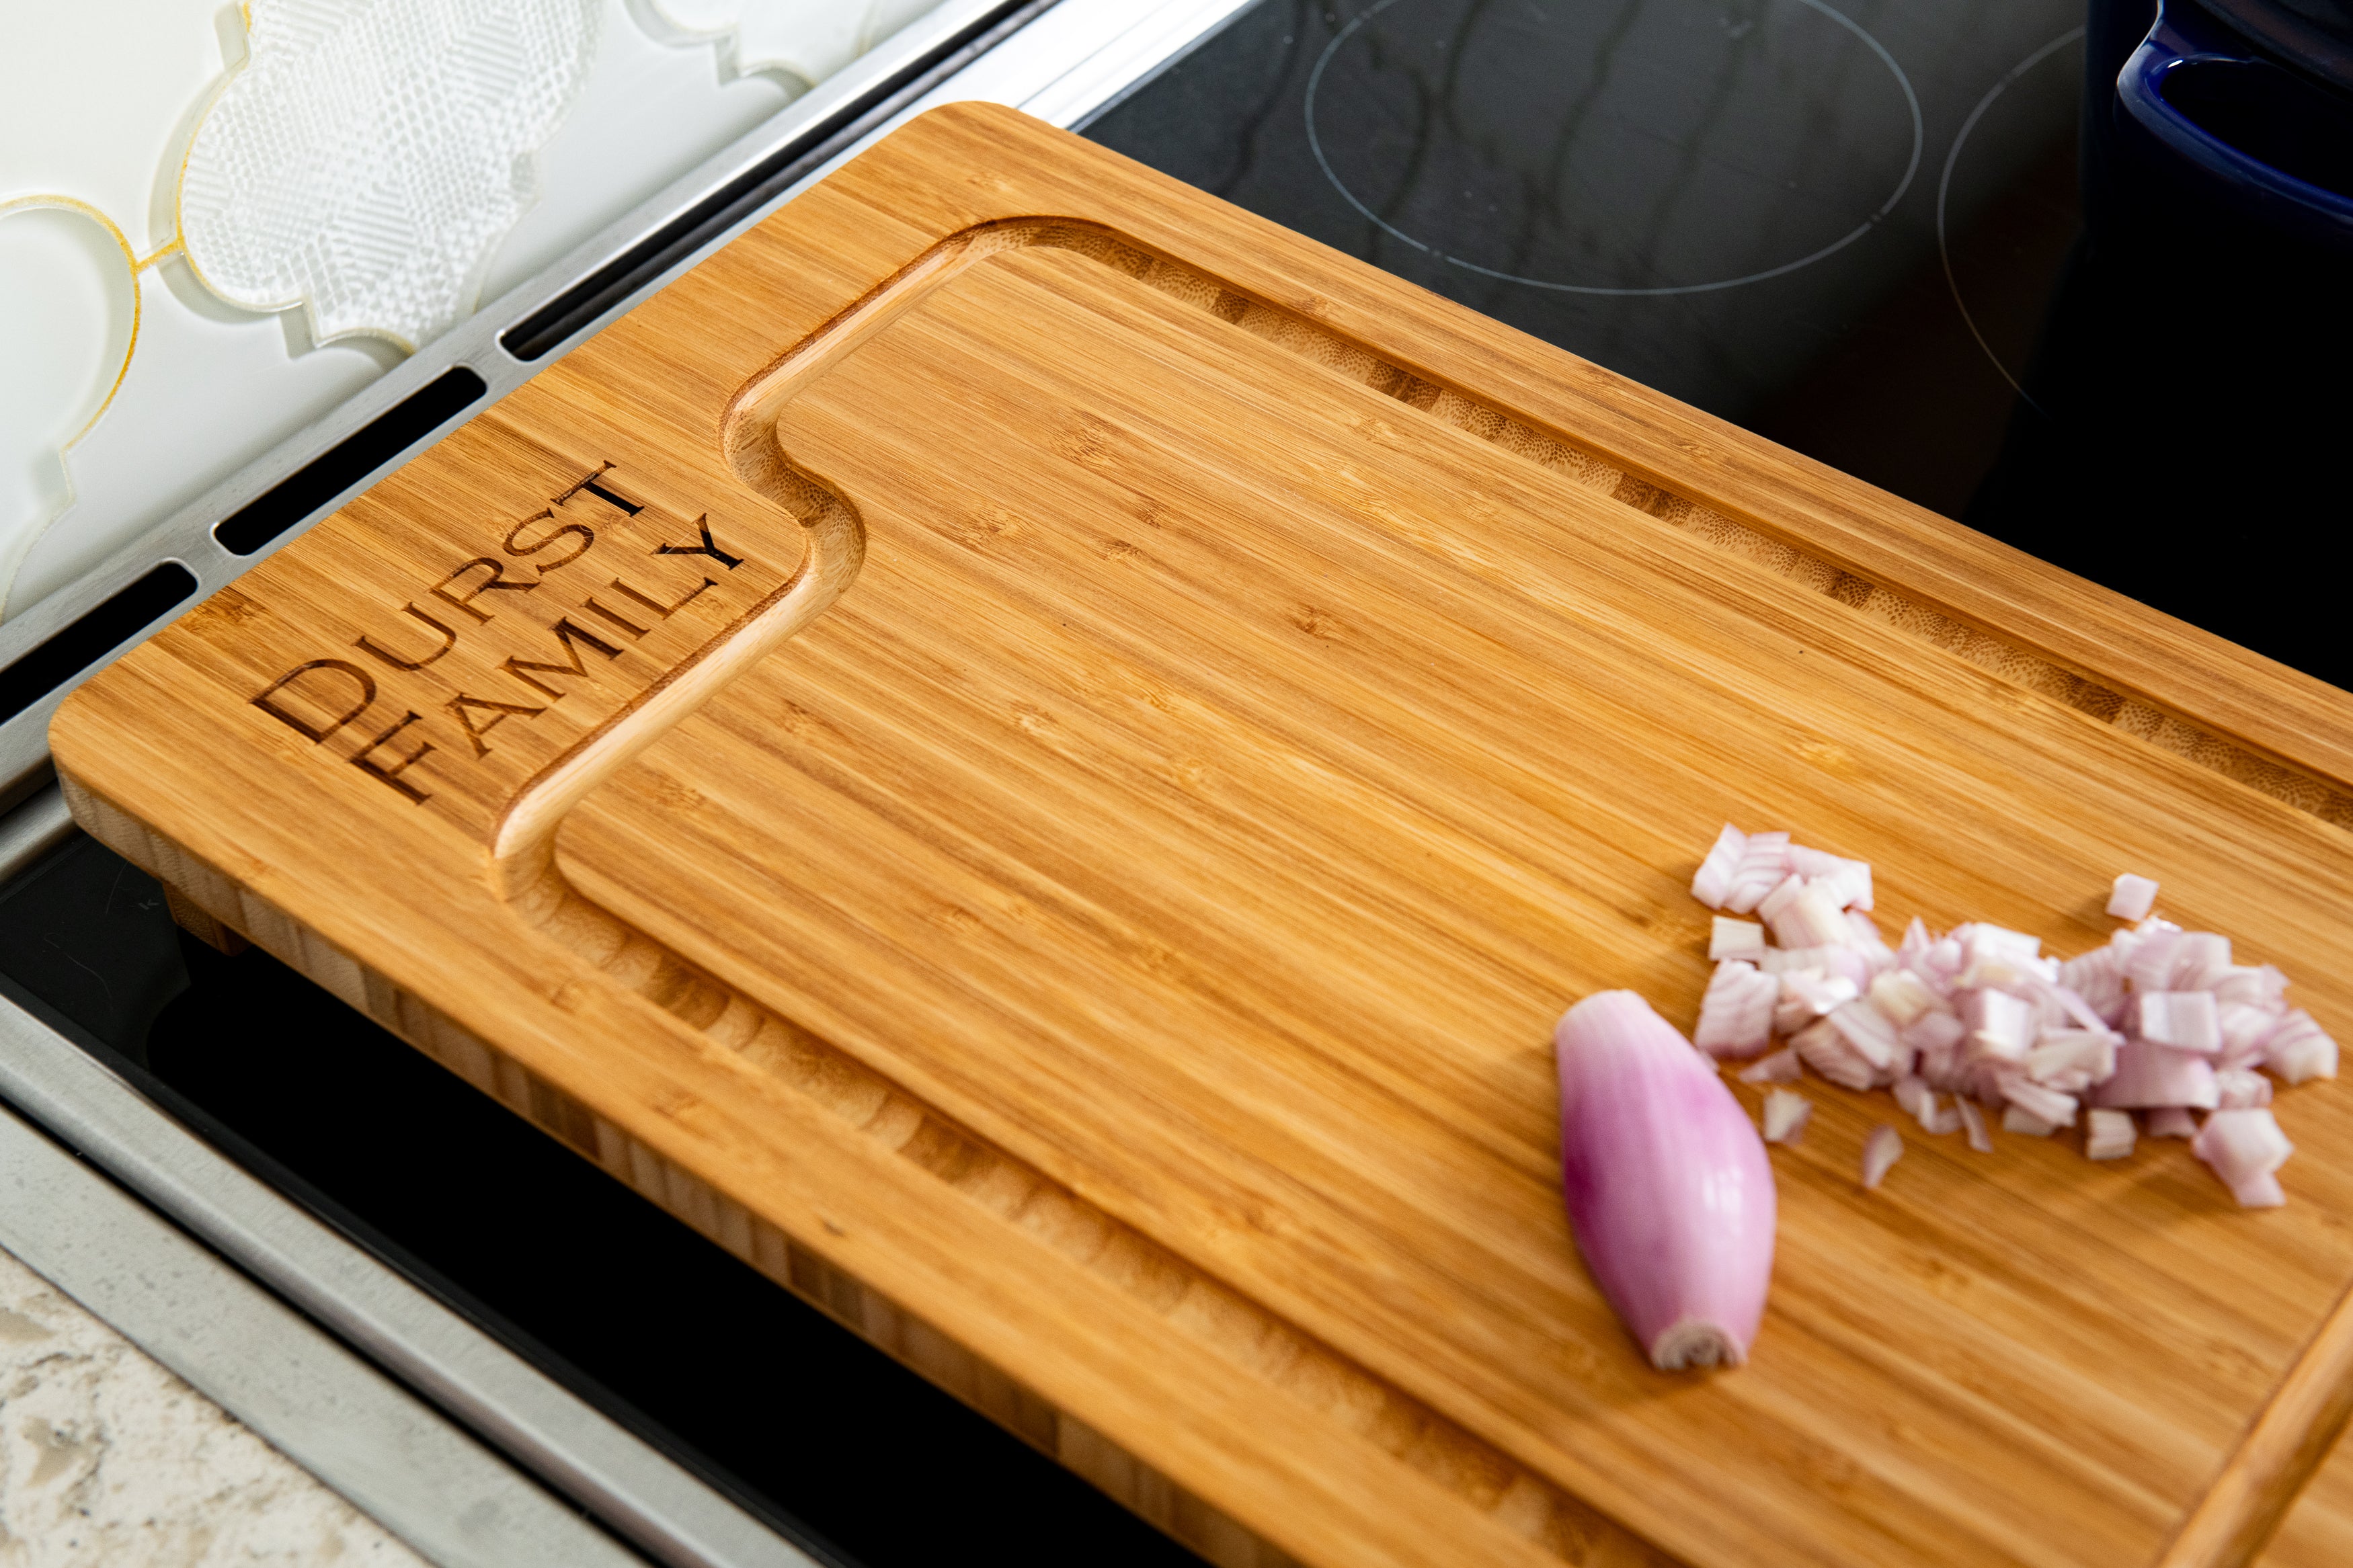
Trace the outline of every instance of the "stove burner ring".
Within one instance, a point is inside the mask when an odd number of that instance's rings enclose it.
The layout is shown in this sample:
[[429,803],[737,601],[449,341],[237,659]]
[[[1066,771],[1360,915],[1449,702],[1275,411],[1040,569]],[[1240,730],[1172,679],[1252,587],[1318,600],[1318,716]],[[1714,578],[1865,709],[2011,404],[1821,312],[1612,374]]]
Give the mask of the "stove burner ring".
[[1940,259],[1953,301],[1973,338],[1998,372],[2026,405],[2047,418],[2047,413],[2031,397],[1989,342],[1968,307],[1952,265],[1947,236],[1947,209],[1949,190],[1963,147],[1979,121],[2000,96],[2045,59],[2087,36],[2087,28],[2080,25],[2048,42],[2016,65],[1987,91],[1966,119],[1948,151],[1938,184],[1936,207],[1936,228]]
[[1823,0],[1797,0],[1852,34],[1883,64],[1903,91],[1910,117],[1911,146],[1906,166],[1893,192],[1875,211],[1844,236],[1810,254],[1777,267],[1730,279],[1697,284],[1647,287],[1609,287],[1564,283],[1514,274],[1447,254],[1396,227],[1365,205],[1333,169],[1317,132],[1315,107],[1325,69],[1340,49],[1357,32],[1399,0],[1379,0],[1348,23],[1322,51],[1311,74],[1304,100],[1305,128],[1312,152],[1327,181],[1361,215],[1388,235],[1445,264],[1481,276],[1559,293],[1614,297],[1654,297],[1692,295],[1732,289],[1787,275],[1836,254],[1877,226],[1905,196],[1918,170],[1924,149],[1923,116],[1916,92],[1903,68],[1869,31]]

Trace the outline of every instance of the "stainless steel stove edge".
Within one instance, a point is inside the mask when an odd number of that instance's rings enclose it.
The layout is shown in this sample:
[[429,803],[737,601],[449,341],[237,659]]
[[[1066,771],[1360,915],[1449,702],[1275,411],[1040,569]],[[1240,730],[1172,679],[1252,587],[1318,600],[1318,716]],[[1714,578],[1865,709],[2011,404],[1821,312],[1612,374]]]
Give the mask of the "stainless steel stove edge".
[[668,1568],[820,1568],[818,1560],[197,1139],[114,1073],[26,1010],[0,996],[0,1245],[443,1568],[617,1566],[640,1560],[575,1509]]
[[[636,1561],[538,1489],[543,1484],[669,1568],[818,1568],[818,1561],[196,1137],[113,1071],[33,1013],[0,994],[0,1244],[438,1564],[614,1564]],[[13,879],[79,831],[53,782],[0,821],[0,885]]]

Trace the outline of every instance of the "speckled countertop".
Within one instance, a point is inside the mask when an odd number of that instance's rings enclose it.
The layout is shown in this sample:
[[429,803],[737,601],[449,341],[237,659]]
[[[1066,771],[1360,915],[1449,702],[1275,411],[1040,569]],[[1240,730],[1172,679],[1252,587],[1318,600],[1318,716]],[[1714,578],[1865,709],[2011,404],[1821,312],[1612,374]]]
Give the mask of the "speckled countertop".
[[332,1564],[422,1568],[424,1561],[375,1522],[6,1252],[0,1250],[0,1568],[179,1568]]

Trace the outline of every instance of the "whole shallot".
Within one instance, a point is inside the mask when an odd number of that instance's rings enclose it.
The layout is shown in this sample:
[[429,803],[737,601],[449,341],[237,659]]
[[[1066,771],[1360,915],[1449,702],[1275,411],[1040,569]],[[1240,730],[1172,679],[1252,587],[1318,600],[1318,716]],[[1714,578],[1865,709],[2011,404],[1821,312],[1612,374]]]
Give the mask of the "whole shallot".
[[1564,1189],[1575,1239],[1599,1285],[1655,1366],[1662,1370],[1744,1363],[1761,1318],[1772,1266],[1777,1204],[1771,1168],[1757,1129],[1707,1058],[1632,991],[1611,991],[1590,995],[1568,1010],[1555,1030],[1562,1113]]

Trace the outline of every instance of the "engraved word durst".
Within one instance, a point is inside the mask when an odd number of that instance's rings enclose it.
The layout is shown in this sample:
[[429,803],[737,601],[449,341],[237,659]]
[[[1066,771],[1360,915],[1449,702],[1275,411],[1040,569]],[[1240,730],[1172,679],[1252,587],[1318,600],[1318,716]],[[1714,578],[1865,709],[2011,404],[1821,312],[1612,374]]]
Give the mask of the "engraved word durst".
[[[649,514],[649,505],[628,493],[607,461],[549,498],[546,506],[514,523],[500,539],[500,552],[464,560],[396,612],[399,630],[358,636],[349,654],[311,658],[286,670],[248,700],[317,745],[366,718],[378,702],[377,671],[417,672],[433,666],[498,617],[499,595],[527,595],[554,586],[548,576],[581,562],[599,547],[598,527]],[[587,654],[608,661],[721,581],[704,574],[695,585],[668,596],[617,574],[543,629],[533,625],[530,640],[496,666],[509,683],[480,692],[461,689],[441,705],[477,762],[491,754],[489,733],[509,719],[534,720],[568,693],[565,680],[588,675]],[[368,737],[348,762],[417,805],[432,796],[404,775],[439,746],[427,716],[402,704],[403,710]],[[746,561],[715,540],[707,511],[691,520],[694,538],[659,542],[648,554],[698,558],[713,569],[732,574]]]

